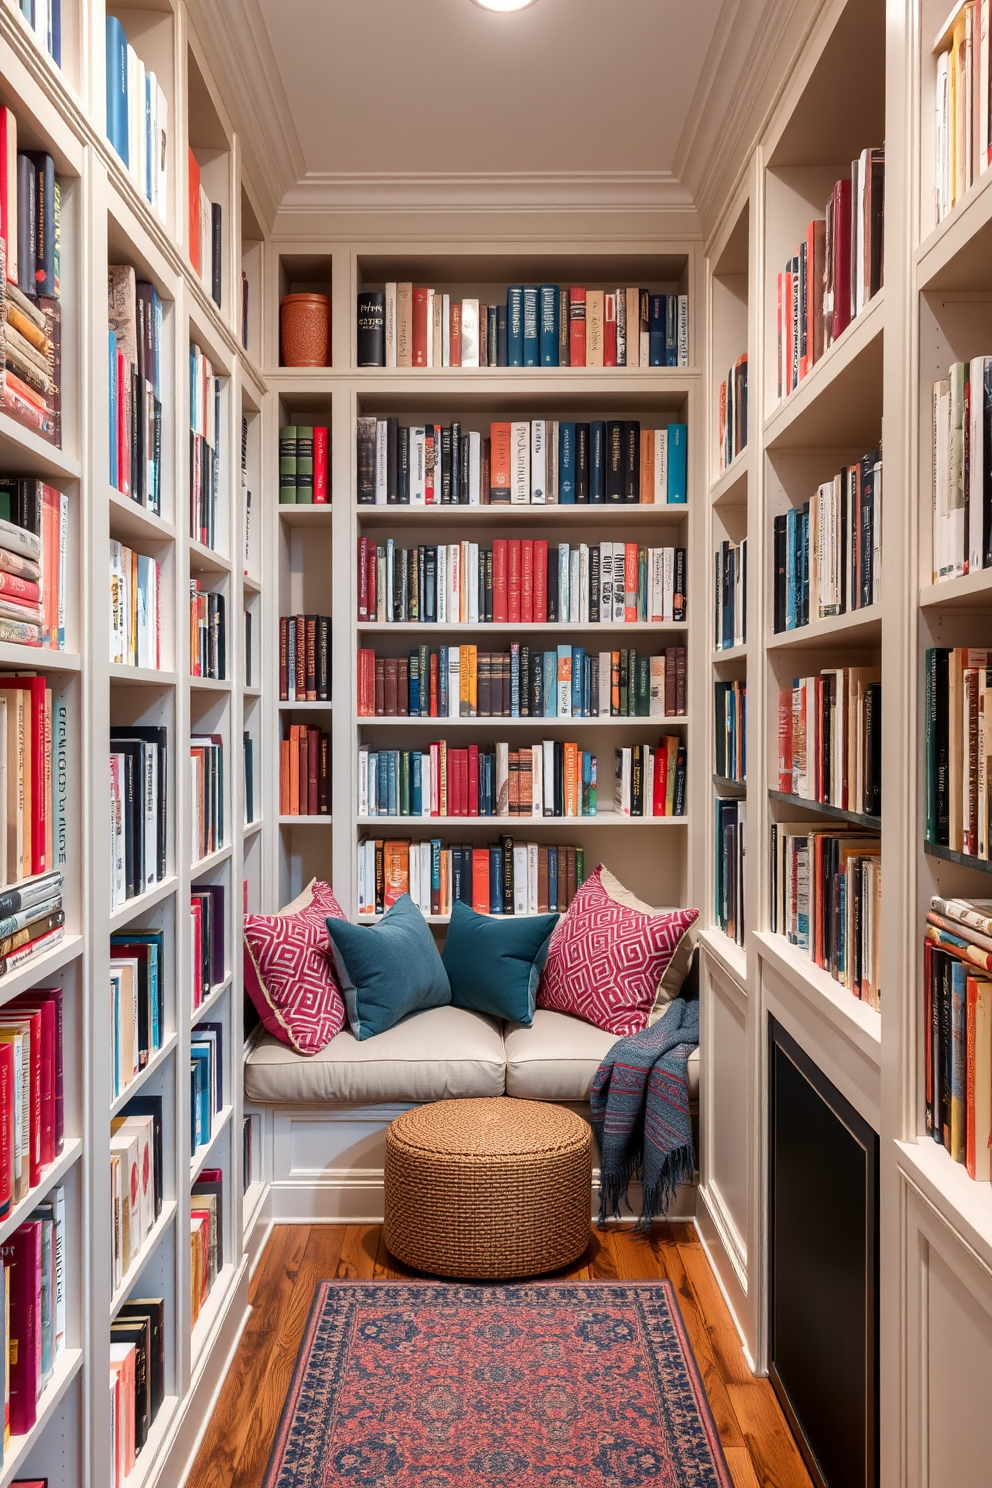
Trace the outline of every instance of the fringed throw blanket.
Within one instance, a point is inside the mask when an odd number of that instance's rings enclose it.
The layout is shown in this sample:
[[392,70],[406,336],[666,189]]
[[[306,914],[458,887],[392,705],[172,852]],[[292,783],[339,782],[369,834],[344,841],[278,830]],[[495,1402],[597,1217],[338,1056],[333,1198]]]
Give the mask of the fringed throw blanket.
[[608,1052],[594,1078],[590,1098],[592,1121],[601,1156],[600,1199],[600,1223],[609,1215],[619,1219],[621,1202],[626,1202],[631,1180],[642,1179],[643,1197],[638,1228],[648,1228],[655,1215],[664,1214],[680,1183],[692,1181],[694,1160],[687,1087],[687,1059],[699,1040],[699,1002],[676,999],[662,1018],[651,1027],[618,1041]]

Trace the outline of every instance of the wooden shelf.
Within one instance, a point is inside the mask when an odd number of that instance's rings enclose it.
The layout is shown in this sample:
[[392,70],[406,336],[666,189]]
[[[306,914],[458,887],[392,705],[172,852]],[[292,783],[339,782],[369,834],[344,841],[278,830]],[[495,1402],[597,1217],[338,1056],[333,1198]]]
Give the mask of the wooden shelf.
[[279,518],[285,525],[301,527],[331,525],[332,504],[304,504],[280,503],[278,509]]
[[973,1180],[962,1163],[955,1162],[943,1146],[922,1132],[917,1142],[909,1141],[897,1143],[899,1165],[951,1225],[962,1234],[988,1266],[992,1261],[992,1184]]
[[787,649],[820,648],[837,636],[846,644],[876,647],[881,644],[881,604],[876,604],[837,616],[828,617],[789,631],[771,633],[766,640],[768,651]]
[[522,504],[450,505],[417,506],[408,504],[377,505],[357,504],[356,510],[360,523],[367,525],[403,525],[410,521],[424,523],[467,520],[482,523],[513,524],[546,521],[564,523],[574,520],[602,524],[612,527],[647,521],[679,524],[688,519],[688,504],[616,503],[605,504],[575,503],[539,505]]
[[780,934],[762,931],[754,935],[760,954],[775,967],[794,989],[878,1067],[880,1067],[882,1022],[881,1014],[860,1000]]
[[28,1219],[35,1208],[48,1194],[64,1180],[69,1172],[82,1157],[83,1149],[83,1139],[66,1137],[64,1141],[62,1153],[42,1171],[40,1182],[35,1186],[20,1200],[13,1205],[0,1223],[0,1244],[4,1243],[17,1228]]
[[207,1143],[198,1148],[196,1154],[191,1158],[190,1169],[191,1183],[196,1182],[204,1167],[208,1165],[207,1161],[214,1149],[220,1137],[230,1121],[233,1111],[233,1105],[227,1104],[213,1114],[210,1137]]
[[110,663],[109,668],[110,679],[112,683],[128,684],[137,686],[165,688],[175,687],[178,682],[178,674],[174,671],[155,668],[145,668],[131,665],[127,663]]
[[4,1450],[2,1469],[0,1473],[0,1488],[5,1488],[12,1483],[16,1475],[26,1470],[29,1457],[45,1431],[83,1365],[84,1354],[81,1348],[67,1348],[56,1361],[52,1375],[37,1404],[36,1421],[30,1432],[22,1436],[12,1436]]
[[748,470],[749,449],[746,445],[711,486],[710,497],[712,506],[718,510],[745,505],[747,500]]
[[144,893],[127,900],[110,913],[110,933],[115,933],[133,921],[153,909],[177,890],[179,879],[173,872]]
[[81,671],[81,659],[78,654],[69,652],[5,642],[0,642],[0,666],[28,671],[63,673],[75,673]]
[[747,986],[747,955],[744,947],[740,946],[718,927],[708,927],[700,931],[700,942],[707,952],[714,956],[723,969],[733,977],[742,988]]
[[882,372],[882,342],[885,319],[885,289],[881,289],[789,396],[766,418],[763,433],[766,450],[805,449],[858,446],[867,450],[878,444],[881,434]]
[[943,845],[924,840],[924,852],[927,856],[943,860],[968,869],[985,874],[992,873],[992,861],[982,859],[976,856],[957,851]]
[[596,622],[494,623],[450,622],[442,623],[357,621],[358,634],[419,634],[429,641],[430,636],[480,631],[486,634],[556,635],[595,634],[643,634],[688,636],[688,622],[624,622],[614,623]]
[[219,552],[192,539],[188,539],[189,565],[191,572],[210,574],[229,574],[233,572],[233,565],[231,560]]
[[0,978],[0,1003],[5,1003],[22,992],[43,984],[83,952],[83,936],[79,934],[65,934],[60,942],[49,951],[33,958],[24,965]]
[[288,712],[302,710],[321,712],[330,712],[334,709],[331,701],[292,701],[280,700],[279,705],[279,712]]
[[732,648],[715,649],[712,654],[713,665],[718,665],[747,659],[748,653],[748,647],[746,642],[730,647]]
[[176,1049],[178,1042],[178,1034],[172,1033],[155,1052],[148,1062],[112,1102],[110,1108],[110,1118],[118,1115],[141,1089],[162,1067]]
[[992,568],[984,568],[953,579],[922,587],[920,591],[920,606],[924,609],[944,610],[950,612],[966,612],[985,613],[992,602]]
[[149,1232],[113,1294],[110,1301],[110,1321],[114,1320],[138,1281],[148,1261],[155,1251],[166,1232],[175,1220],[177,1209],[176,1200],[163,1200],[161,1212]]
[[301,826],[330,827],[332,823],[332,814],[318,814],[314,815],[304,814],[281,814],[278,819],[280,826]]
[[233,685],[230,679],[213,679],[200,676],[189,675],[187,679],[190,690],[196,692],[232,693]]
[[[401,816],[357,817],[358,827],[403,826],[408,829],[424,829],[438,827],[493,831],[494,827],[531,831],[540,828],[553,828],[559,832],[590,827],[682,827],[690,824],[687,816],[629,817],[606,811],[591,816],[548,817],[472,816],[419,817]],[[389,835],[399,835],[394,830]]]
[[769,799],[794,810],[803,811],[862,827],[869,831],[881,832],[882,817],[853,812],[834,806],[770,788],[768,792]]
[[231,986],[233,981],[232,973],[228,972],[222,981],[212,989],[199,1005],[193,1007],[191,1011],[190,1024],[193,1029],[209,1015],[223,996]]
[[128,544],[164,544],[176,541],[177,534],[174,526],[139,503],[110,487],[109,493],[110,509],[110,531],[112,536]]
[[718,792],[741,797],[745,796],[747,791],[746,782],[740,782],[728,777],[714,773],[712,777],[712,781]]
[[229,860],[232,855],[232,848],[229,844],[218,849],[214,852],[197,861],[192,862],[190,869],[191,876],[194,880],[199,878],[212,869],[221,865]]
[[494,727],[496,732],[505,727],[512,729],[526,728],[535,731],[554,728],[611,729],[635,727],[686,726],[688,721],[686,715],[664,716],[590,717],[586,716],[554,717],[501,717],[490,716],[456,717],[380,716],[358,716],[355,721],[358,727],[410,727],[441,732],[450,727]]
[[78,459],[53,445],[6,413],[0,413],[0,461],[5,469],[13,467],[23,474],[42,479],[59,489],[65,489],[82,478],[82,468]]
[[377,399],[377,410],[392,401],[405,409],[416,405],[416,399],[457,398],[461,402],[477,401],[491,407],[500,398],[514,397],[514,407],[536,397],[547,402],[584,398],[608,405],[610,399],[629,405],[632,399],[650,398],[666,411],[677,411],[691,386],[701,378],[697,368],[632,368],[598,369],[586,367],[550,368],[430,368],[406,369],[349,367],[344,369],[265,369],[268,388],[277,393],[328,393],[344,380],[357,388],[362,411],[369,407],[369,400]]

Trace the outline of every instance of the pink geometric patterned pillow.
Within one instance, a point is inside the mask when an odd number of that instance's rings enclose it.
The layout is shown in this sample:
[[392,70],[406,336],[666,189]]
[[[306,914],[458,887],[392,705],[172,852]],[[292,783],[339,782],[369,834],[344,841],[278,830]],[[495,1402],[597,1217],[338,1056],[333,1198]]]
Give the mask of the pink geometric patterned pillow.
[[647,1025],[655,1003],[658,985],[682,938],[698,917],[696,908],[646,914],[617,902],[604,888],[601,864],[583,883],[552,935],[537,994],[537,1007],[570,1013],[620,1037],[642,1031]]
[[244,972],[246,989],[264,1025],[273,1036],[303,1056],[321,1051],[345,1025],[345,1007],[336,979],[326,926],[327,916],[346,919],[328,884],[314,880],[294,904],[273,915],[244,915]]

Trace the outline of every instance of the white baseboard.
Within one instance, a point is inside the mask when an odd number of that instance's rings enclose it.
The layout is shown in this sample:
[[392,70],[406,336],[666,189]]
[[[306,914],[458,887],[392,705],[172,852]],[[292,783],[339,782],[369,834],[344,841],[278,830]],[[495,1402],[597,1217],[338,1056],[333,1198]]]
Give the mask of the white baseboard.
[[752,1313],[748,1296],[747,1256],[743,1241],[726,1214],[717,1194],[702,1185],[699,1190],[695,1226],[710,1265],[731,1315],[747,1363],[752,1372],[756,1372],[753,1340],[749,1338],[747,1325]]

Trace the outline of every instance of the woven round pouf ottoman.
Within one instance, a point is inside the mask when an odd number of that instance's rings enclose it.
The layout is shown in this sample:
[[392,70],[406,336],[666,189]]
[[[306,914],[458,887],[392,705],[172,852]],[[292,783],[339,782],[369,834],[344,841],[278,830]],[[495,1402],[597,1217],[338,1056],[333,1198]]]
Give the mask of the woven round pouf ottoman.
[[386,1138],[384,1239],[389,1252],[415,1269],[437,1275],[476,1279],[506,1279],[550,1272],[574,1261],[590,1243],[592,1140],[591,1128],[576,1114],[546,1103],[498,1097],[441,1101],[408,1111],[391,1123]]

